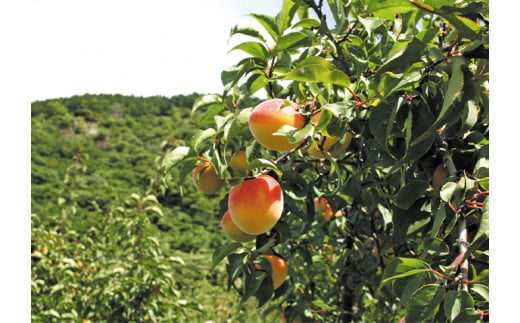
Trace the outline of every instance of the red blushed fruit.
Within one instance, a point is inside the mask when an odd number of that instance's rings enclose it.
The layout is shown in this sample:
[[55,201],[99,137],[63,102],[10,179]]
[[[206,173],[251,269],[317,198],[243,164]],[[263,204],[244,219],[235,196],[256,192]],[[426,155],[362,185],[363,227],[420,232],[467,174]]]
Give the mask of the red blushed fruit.
[[270,150],[283,152],[296,148],[302,142],[291,143],[284,135],[274,135],[281,127],[287,125],[301,130],[305,124],[305,118],[297,111],[299,107],[296,103],[282,99],[270,99],[258,104],[253,110],[249,118],[249,129],[253,136],[260,145]]
[[221,226],[226,235],[231,239],[240,242],[246,242],[254,240],[256,237],[255,235],[251,235],[244,232],[234,223],[232,219],[229,211],[226,211],[221,220]]
[[334,213],[330,205],[327,200],[323,197],[319,198],[316,197],[314,200],[315,208],[316,212],[322,214],[327,222],[328,221],[332,218],[333,213]]
[[282,214],[284,202],[282,189],[280,185],[273,177],[264,174],[252,179],[245,179],[238,185],[232,187],[229,194],[228,205],[229,210],[234,223],[244,232],[251,235],[258,235],[267,232],[275,226]]

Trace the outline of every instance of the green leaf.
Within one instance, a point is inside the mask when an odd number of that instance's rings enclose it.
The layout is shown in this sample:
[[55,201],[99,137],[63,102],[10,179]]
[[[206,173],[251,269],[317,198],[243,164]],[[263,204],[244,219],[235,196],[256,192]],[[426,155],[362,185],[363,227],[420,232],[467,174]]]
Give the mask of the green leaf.
[[227,256],[234,252],[234,251],[242,246],[242,244],[238,242],[231,242],[215,249],[212,255],[212,263],[211,270],[212,270]]
[[201,130],[197,130],[191,141],[191,144],[195,151],[196,152],[200,152],[201,148],[202,145],[208,141],[213,140],[216,134],[216,130],[212,128],[207,128],[209,129]]
[[312,124],[308,123],[301,129],[298,129],[294,127],[289,125],[285,125],[281,127],[275,132],[274,131],[273,135],[280,135],[286,137],[290,143],[295,143],[300,142],[307,137],[312,134],[313,130],[313,128]]
[[275,46],[273,50],[273,54],[276,55],[284,51],[289,51],[296,48],[309,46],[311,44],[311,40],[308,34],[304,32],[298,31],[297,32],[293,32],[282,36]]
[[312,56],[301,62],[298,67],[290,71],[282,77],[285,80],[291,80],[305,82],[317,83],[321,82],[330,84],[334,84],[346,87],[350,86],[350,81],[347,75],[333,64],[322,57]]
[[323,310],[329,311],[333,311],[337,309],[337,306],[333,304],[332,306],[329,304],[320,299],[316,299],[318,300],[313,300],[312,303],[315,306]]
[[489,235],[489,197],[486,197],[483,202],[483,212],[481,217],[480,222],[479,228],[473,240],[474,241],[475,241],[482,238],[488,239]]
[[344,30],[345,25],[348,19],[345,13],[345,2],[342,0],[327,0],[329,7],[330,10],[334,19],[334,24],[336,28],[336,30]]
[[251,171],[255,169],[265,169],[265,168],[273,170],[276,174],[280,176],[282,175],[282,171],[278,168],[276,164],[269,160],[261,158],[256,159],[252,160],[248,163],[248,170]]
[[[262,285],[263,281],[267,279],[271,279],[269,275],[264,271],[254,270],[251,272],[247,271],[245,274],[244,289],[244,294],[241,299],[240,305],[242,305],[252,296],[256,294]],[[272,285],[272,281],[270,284]]]
[[391,281],[401,278],[403,278],[415,275],[422,273],[426,273],[431,271],[431,269],[427,268],[423,269],[413,269],[400,274],[395,275],[387,278],[381,281],[381,284],[385,284]]
[[246,108],[238,111],[238,112],[233,119],[229,126],[226,130],[224,134],[224,139],[227,140],[234,138],[240,137],[244,140],[248,140],[251,136],[248,126],[248,120],[253,108]]
[[[228,292],[231,288],[235,280],[240,277],[243,271],[245,265],[244,264],[246,258],[247,258],[248,254],[244,252],[245,253],[230,253],[227,257],[228,261],[226,267],[226,271],[228,275]],[[212,270],[216,267],[212,266]]]
[[270,55],[268,51],[262,43],[251,41],[249,42],[244,42],[237,45],[230,50],[230,52],[236,50],[241,50],[248,54],[253,55],[251,56],[261,58],[263,59],[268,59]]
[[265,43],[265,39],[259,31],[254,28],[247,26],[240,26],[236,25],[231,29],[230,33],[230,37],[236,34],[241,34],[253,37],[258,39],[264,43]]
[[402,40],[396,41],[392,50],[388,53],[388,57],[384,64],[379,68],[375,76],[375,80],[379,80],[383,74],[389,71],[397,74],[404,73],[412,66],[416,63],[421,61],[422,52],[425,48],[425,44],[424,44],[416,38],[412,38],[411,40]]
[[458,192],[462,190],[462,189],[459,184],[459,183],[452,182],[448,182],[443,185],[441,189],[440,194],[441,199],[445,202],[450,202],[454,195]]
[[450,250],[449,251],[449,247],[443,240],[436,238],[428,237],[423,240],[423,253],[430,258],[433,257],[439,257],[444,256],[449,254]]
[[470,285],[470,290],[480,296],[486,301],[489,302],[489,287],[481,284],[479,284],[474,283]]
[[197,112],[200,110],[216,104],[221,104],[223,103],[222,99],[220,95],[212,94],[210,95],[205,95],[200,97],[196,99],[192,108],[192,116]]
[[162,163],[162,167],[165,173],[169,172],[170,169],[175,166],[190,154],[190,147],[186,146],[178,146],[173,150],[166,153],[163,159]]
[[257,308],[261,307],[270,300],[274,293],[274,288],[271,276],[266,276],[261,282],[261,284],[257,290],[255,294],[256,299],[258,300]]
[[394,0],[390,1],[380,0],[370,0],[367,4],[367,11],[372,13],[374,16],[389,20],[394,20],[396,15],[397,14],[401,14],[418,9],[408,0]]
[[197,99],[194,104],[192,110],[191,115],[192,119],[196,122],[199,128],[210,126],[214,124],[214,117],[220,113],[225,109],[222,99],[219,95],[206,95]]
[[299,28],[308,29],[318,28],[320,25],[320,21],[312,18],[306,18],[302,19],[292,26],[293,29]]
[[289,27],[298,7],[293,0],[283,0],[282,7],[280,11],[276,16],[276,20],[279,32],[282,33]]
[[388,97],[390,95],[399,91],[408,90],[412,90],[416,83],[422,79],[423,73],[424,63],[418,62],[411,65],[405,72],[398,74],[390,71],[386,72],[382,75],[378,85],[379,95],[384,98]]
[[414,258],[397,257],[389,263],[385,268],[380,285],[379,290],[386,282],[394,280],[398,278],[406,277],[424,272],[430,271],[430,268],[428,264],[422,260]]
[[364,27],[368,34],[368,37],[371,37],[372,32],[376,30],[377,28],[383,24],[383,22],[380,18],[372,17],[365,17],[365,18],[360,16],[359,18],[358,18],[360,22]]
[[248,15],[254,18],[255,20],[261,24],[274,41],[277,41],[279,37],[280,33],[276,20],[274,17],[266,14],[257,14],[253,13],[253,14]]
[[434,284],[429,284],[422,287],[414,293],[410,299],[406,308],[406,316],[405,318],[407,322],[422,322],[428,320],[436,314],[445,295],[445,287]]
[[419,273],[410,278],[406,283],[406,284],[402,290],[400,297],[400,305],[402,306],[406,306],[410,298],[416,290],[417,290],[426,283],[426,280],[429,276],[429,274],[425,272],[421,273]]
[[486,178],[481,178],[477,181],[481,188],[486,191],[489,191],[489,177],[484,177]]
[[487,198],[483,202],[483,210],[480,221],[479,228],[473,239],[469,245],[463,258],[466,259],[476,250],[484,243],[489,240],[489,197],[485,197]]
[[413,204],[417,200],[429,189],[430,183],[420,180],[412,180],[403,187],[398,193],[394,201],[399,208],[404,209],[409,209]]
[[465,309],[469,308],[473,309],[474,305],[473,301],[469,293],[463,290],[456,291],[451,290],[446,293],[444,304],[444,311],[447,318],[452,323],[461,313],[465,313]]
[[[412,146],[415,145],[429,137],[446,123],[454,121],[449,119],[455,114],[452,112],[458,112],[460,108],[454,105],[455,101],[460,98],[464,87],[464,73],[462,68],[466,63],[465,59],[459,56],[455,56],[451,58],[452,70],[451,76],[448,82],[446,92],[440,112],[432,126],[425,132],[411,143]],[[454,109],[457,111],[449,111]]]

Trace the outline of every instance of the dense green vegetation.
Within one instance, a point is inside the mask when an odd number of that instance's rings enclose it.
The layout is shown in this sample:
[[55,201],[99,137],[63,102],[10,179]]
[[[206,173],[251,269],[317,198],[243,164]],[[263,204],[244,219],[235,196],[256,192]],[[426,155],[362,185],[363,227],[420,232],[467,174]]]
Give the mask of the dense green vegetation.
[[199,321],[205,319],[224,321],[228,319],[255,321],[259,315],[252,303],[239,307],[236,294],[227,294],[223,266],[210,270],[212,250],[226,242],[220,229],[219,198],[207,198],[196,191],[187,176],[182,186],[172,171],[171,181],[162,181],[160,161],[166,149],[189,142],[195,130],[190,114],[192,105],[198,94],[171,97],[129,97],[118,95],[87,95],[36,102],[32,104],[31,133],[32,281],[32,317],[34,321],[67,320],[115,321],[138,320],[162,320]]

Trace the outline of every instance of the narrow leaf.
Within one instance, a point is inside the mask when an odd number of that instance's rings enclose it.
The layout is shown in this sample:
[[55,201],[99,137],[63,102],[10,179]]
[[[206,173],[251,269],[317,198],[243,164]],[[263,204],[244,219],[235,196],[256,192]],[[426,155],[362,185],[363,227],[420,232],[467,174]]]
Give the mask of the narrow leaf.
[[263,14],[250,14],[250,16],[254,18],[258,22],[262,25],[267,32],[272,38],[273,40],[277,41],[279,37],[280,33],[278,26],[274,17],[269,15]]
[[241,34],[249,36],[256,38],[265,43],[265,39],[259,31],[251,27],[247,26],[240,26],[236,25],[231,29],[230,33],[230,37],[236,34]]
[[451,61],[452,65],[452,73],[447,85],[447,88],[442,107],[436,120],[433,124],[428,131],[425,132],[414,140],[411,144],[413,146],[426,139],[430,136],[432,132],[435,132],[446,123],[449,116],[451,116],[449,109],[452,108],[455,101],[460,97],[464,87],[464,74],[461,67],[465,64],[465,59],[458,56],[454,56]]

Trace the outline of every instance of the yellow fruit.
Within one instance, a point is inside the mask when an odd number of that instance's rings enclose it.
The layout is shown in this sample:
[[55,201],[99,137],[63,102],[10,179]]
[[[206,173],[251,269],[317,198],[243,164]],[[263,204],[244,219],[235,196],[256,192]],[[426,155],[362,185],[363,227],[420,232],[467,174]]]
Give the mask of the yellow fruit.
[[[288,266],[286,261],[282,258],[278,256],[274,255],[260,255],[259,258],[264,258],[268,260],[271,266],[272,274],[271,272],[271,277],[273,281],[273,286],[275,290],[282,285],[284,281],[288,274]],[[260,270],[263,269],[258,265],[255,267]]]
[[214,194],[218,192],[224,184],[224,180],[218,176],[214,168],[208,161],[205,161],[200,164],[193,170],[192,177],[192,181],[196,188],[202,192],[206,194]]
[[238,177],[243,177],[247,175],[248,163],[245,151],[239,151],[232,155],[230,159],[230,166],[233,171],[233,174]]
[[253,235],[258,235],[266,232],[276,225],[282,214],[284,202],[282,189],[279,183],[273,177],[264,174],[252,179],[245,179],[238,185],[232,187],[229,194],[228,203],[228,208],[234,223],[244,232]]
[[270,99],[258,104],[253,110],[249,118],[249,128],[251,133],[258,143],[269,150],[284,152],[296,148],[302,142],[291,143],[284,135],[274,135],[281,127],[287,125],[301,130],[305,124],[305,118],[297,111],[299,107],[296,103],[282,99]]
[[[352,139],[352,135],[349,131],[345,131],[345,133],[342,138],[334,136],[324,136],[318,139],[317,145],[309,150],[309,152],[313,157],[318,158],[323,158],[324,156],[323,152],[329,152],[333,157],[337,157],[344,153],[350,144]],[[320,111],[311,117],[311,122],[316,126],[321,116],[322,111]],[[335,146],[334,145],[341,140],[340,145]],[[319,145],[321,145],[321,151],[319,146]],[[330,149],[334,146],[333,150]]]
[[239,228],[235,224],[232,219],[229,211],[226,211],[221,220],[221,226],[226,235],[230,238],[238,242],[246,242],[254,240],[256,237],[255,235],[251,235],[244,232]]

